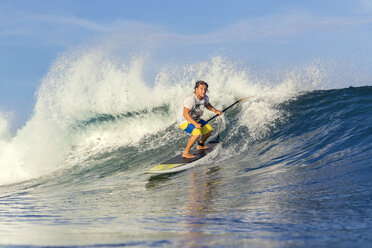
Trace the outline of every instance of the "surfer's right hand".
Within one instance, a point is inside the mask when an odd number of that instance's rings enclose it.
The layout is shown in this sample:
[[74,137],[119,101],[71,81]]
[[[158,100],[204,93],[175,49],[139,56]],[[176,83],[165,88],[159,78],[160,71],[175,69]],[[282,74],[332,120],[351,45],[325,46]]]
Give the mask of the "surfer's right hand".
[[201,124],[197,123],[195,126],[196,129],[201,129],[202,128]]

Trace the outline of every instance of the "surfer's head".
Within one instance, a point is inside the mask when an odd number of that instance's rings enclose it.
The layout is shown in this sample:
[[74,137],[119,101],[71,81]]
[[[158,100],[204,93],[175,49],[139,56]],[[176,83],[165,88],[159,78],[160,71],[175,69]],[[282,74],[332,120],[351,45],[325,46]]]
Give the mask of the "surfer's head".
[[196,96],[201,98],[201,99],[205,97],[206,93],[208,90],[208,84],[204,81],[200,81],[202,80],[195,82],[195,88],[194,86],[195,91],[194,91]]

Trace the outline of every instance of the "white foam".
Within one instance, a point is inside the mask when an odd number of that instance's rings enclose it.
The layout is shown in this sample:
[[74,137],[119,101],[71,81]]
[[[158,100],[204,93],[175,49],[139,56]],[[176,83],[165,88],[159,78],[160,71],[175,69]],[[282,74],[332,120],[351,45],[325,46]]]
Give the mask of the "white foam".
[[9,123],[8,122],[5,116],[5,114],[0,112],[0,147],[2,147],[2,143],[5,143],[10,140],[11,136]]

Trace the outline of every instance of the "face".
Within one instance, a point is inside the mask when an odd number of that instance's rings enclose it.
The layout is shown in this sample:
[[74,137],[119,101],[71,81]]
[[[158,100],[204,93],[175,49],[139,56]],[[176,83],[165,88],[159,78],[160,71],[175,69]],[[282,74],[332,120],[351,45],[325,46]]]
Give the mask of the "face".
[[198,98],[204,98],[206,94],[207,90],[208,89],[206,85],[200,84],[202,85],[200,85],[195,89],[195,93]]

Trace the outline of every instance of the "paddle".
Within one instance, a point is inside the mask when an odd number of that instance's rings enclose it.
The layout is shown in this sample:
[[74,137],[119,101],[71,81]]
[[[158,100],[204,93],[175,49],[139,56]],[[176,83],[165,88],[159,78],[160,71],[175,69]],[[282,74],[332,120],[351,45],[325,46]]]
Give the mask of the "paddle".
[[[242,101],[248,98],[253,97],[251,96],[244,98],[238,100],[229,106],[222,110],[222,112],[224,112],[233,106]],[[205,124],[206,124],[218,116],[220,115],[217,114],[215,115],[206,121]]]

